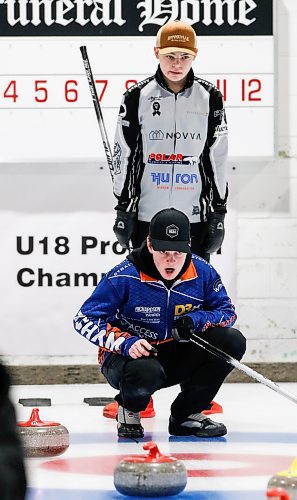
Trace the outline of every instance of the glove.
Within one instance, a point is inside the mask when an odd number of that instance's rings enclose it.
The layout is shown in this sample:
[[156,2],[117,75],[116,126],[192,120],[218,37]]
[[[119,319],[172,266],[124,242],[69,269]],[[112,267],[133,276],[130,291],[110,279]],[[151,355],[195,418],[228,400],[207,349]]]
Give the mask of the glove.
[[114,232],[118,241],[123,248],[129,248],[129,241],[135,229],[137,219],[137,215],[134,211],[133,213],[129,212],[117,211],[117,215],[113,229]]
[[172,335],[175,340],[181,342],[189,342],[191,336],[194,332],[194,323],[191,317],[186,315],[182,316],[181,316],[174,321],[172,331]]
[[206,253],[212,253],[216,252],[220,249],[223,242],[225,233],[224,222],[225,214],[217,212],[211,212],[208,217],[207,223],[206,234],[203,246]]

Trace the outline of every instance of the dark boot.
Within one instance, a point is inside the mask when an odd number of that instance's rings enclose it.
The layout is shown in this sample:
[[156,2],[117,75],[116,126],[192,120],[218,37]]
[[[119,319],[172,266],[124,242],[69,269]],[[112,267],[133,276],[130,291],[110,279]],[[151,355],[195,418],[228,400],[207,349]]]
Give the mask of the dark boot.
[[182,436],[195,435],[193,436],[209,438],[210,437],[217,437],[225,435],[228,432],[224,424],[216,422],[207,417],[201,413],[191,415],[182,421],[176,419],[171,416],[169,422],[169,434],[173,435]]
[[126,409],[119,405],[117,417],[118,425],[117,423],[118,437],[121,437],[135,439],[142,438],[144,434],[144,430],[141,425],[140,414],[139,412],[133,412]]

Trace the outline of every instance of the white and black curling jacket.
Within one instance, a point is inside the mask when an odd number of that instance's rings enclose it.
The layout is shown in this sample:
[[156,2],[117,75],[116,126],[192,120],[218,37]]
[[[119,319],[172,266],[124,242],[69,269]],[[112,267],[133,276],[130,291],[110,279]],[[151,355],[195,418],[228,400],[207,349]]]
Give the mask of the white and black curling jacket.
[[176,94],[171,91],[166,84],[159,67],[156,74],[135,85],[124,94],[121,106],[116,130],[113,160],[114,171],[113,182],[114,193],[118,200],[117,210],[138,212],[138,221],[150,221],[153,215],[164,208],[173,207],[184,212],[192,223],[205,221],[210,210],[225,213],[228,193],[226,178],[226,166],[228,146],[227,125],[222,94],[213,84],[195,76],[191,68],[184,88]]

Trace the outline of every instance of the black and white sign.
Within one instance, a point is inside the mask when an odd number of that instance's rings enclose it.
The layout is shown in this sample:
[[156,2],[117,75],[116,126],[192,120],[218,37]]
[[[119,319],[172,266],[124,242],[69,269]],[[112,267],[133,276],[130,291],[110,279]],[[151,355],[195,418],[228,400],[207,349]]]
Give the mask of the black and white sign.
[[135,36],[140,35],[151,36],[155,35],[159,27],[169,20],[182,19],[192,24],[201,36],[230,36],[272,35],[272,0],[131,0],[36,0],[32,1],[24,0],[0,0],[0,28],[1,36],[76,36]]

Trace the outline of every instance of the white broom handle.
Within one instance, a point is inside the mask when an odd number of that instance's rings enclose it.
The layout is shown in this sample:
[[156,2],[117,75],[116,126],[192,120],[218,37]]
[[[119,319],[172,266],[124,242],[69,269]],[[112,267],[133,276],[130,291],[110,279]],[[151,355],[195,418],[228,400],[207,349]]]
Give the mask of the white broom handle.
[[274,382],[242,363],[232,357],[228,354],[216,347],[212,345],[194,333],[190,339],[193,343],[199,346],[207,351],[212,354],[223,360],[252,378],[265,385],[293,402],[297,404],[297,396],[289,392],[282,388]]

